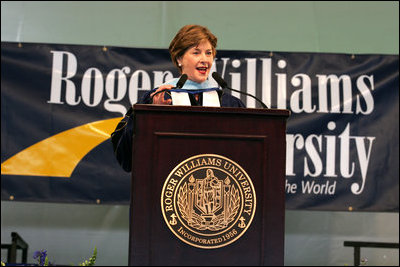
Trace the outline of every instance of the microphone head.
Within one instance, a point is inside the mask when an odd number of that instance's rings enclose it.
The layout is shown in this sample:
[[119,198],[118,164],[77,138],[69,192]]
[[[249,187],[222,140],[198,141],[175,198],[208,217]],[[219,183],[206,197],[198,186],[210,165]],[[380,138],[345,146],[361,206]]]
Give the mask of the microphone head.
[[187,74],[182,74],[182,75],[178,81],[176,87],[177,88],[179,89],[182,88],[188,78]]
[[220,86],[223,88],[227,88],[228,86],[227,82],[224,80],[222,78],[217,72],[213,72],[212,75],[212,76],[214,79],[219,85]]

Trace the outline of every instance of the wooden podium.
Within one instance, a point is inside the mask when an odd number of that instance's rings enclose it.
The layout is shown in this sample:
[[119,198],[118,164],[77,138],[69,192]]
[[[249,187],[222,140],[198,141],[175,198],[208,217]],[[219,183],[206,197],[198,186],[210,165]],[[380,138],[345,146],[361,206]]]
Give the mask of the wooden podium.
[[[286,121],[290,112],[286,110],[268,109],[218,108],[147,105],[134,105],[134,129],[130,216],[129,257],[129,265],[272,265],[276,266],[284,264],[285,166],[286,142]],[[190,184],[194,179],[178,182],[172,179],[176,183],[166,185],[167,178],[181,170],[190,174],[191,169],[207,161],[213,162],[214,166],[203,168],[208,177],[215,175],[211,184],[214,193],[207,203],[201,202],[205,195],[211,193],[204,180],[198,179],[194,200],[198,205],[193,204],[191,216],[185,213],[179,219],[170,214],[166,217],[167,206],[173,200],[168,198],[168,188],[181,186],[174,199],[181,202],[173,204],[177,211],[182,208]],[[201,212],[221,216],[221,209],[223,202],[231,208],[225,220],[230,228],[225,231],[221,223],[217,223],[222,235],[216,236],[217,224],[208,222],[191,227],[191,223],[184,221],[189,217],[202,218]],[[249,220],[245,220],[246,210],[229,203],[239,203],[239,195],[243,201],[250,202],[249,196],[250,188],[242,176],[245,172],[250,177],[255,191],[254,196],[255,203],[243,203],[253,205],[253,217]],[[223,186],[231,186],[230,202],[221,200],[220,192]],[[224,181],[214,178],[225,171],[227,179],[229,167],[233,176]],[[204,228],[206,238],[198,238],[191,234],[190,228],[196,233]],[[181,222],[183,226],[175,234],[171,229],[176,221]],[[216,159],[211,157],[189,161],[199,155],[215,155]],[[246,229],[238,238],[241,222],[246,221]],[[238,164],[238,169],[229,163],[223,163],[225,159]],[[227,244],[222,240],[229,239],[231,243]],[[200,247],[207,244],[214,244],[209,247]],[[239,193],[241,185],[245,191]]]

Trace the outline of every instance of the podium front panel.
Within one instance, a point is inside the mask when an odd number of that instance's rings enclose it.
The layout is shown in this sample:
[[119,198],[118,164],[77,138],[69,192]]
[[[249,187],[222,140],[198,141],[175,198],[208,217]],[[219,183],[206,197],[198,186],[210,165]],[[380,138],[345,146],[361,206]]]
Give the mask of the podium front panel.
[[[135,105],[135,130],[133,150],[132,181],[130,217],[129,265],[283,265],[284,247],[284,216],[285,134],[288,111],[225,108],[183,107]],[[172,232],[164,219],[161,207],[163,185],[171,171],[184,161],[199,155],[217,155],[237,163],[249,176],[254,187],[256,198],[254,217],[244,234],[233,242],[218,248],[200,248],[183,241]]]

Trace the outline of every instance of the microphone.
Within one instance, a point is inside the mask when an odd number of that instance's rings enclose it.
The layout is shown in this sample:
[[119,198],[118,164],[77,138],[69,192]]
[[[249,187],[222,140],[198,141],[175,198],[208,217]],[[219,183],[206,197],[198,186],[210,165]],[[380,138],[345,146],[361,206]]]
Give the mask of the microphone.
[[188,78],[188,75],[186,74],[182,74],[182,75],[178,81],[175,89],[181,89],[185,83]]
[[228,86],[227,82],[216,72],[214,72],[213,71],[212,76],[217,83],[218,83],[221,88],[225,89],[225,88],[235,92],[237,92],[241,94],[244,94],[253,98],[259,102],[265,110],[269,108],[260,100],[256,97],[252,95],[245,92],[240,91],[229,87]]
[[[188,79],[188,75],[186,74],[182,74],[176,85],[176,87],[171,88],[174,89],[181,89],[187,80]],[[164,89],[162,90],[161,90],[154,94],[151,98],[151,101],[154,97],[154,96],[160,93],[171,90],[169,89]]]

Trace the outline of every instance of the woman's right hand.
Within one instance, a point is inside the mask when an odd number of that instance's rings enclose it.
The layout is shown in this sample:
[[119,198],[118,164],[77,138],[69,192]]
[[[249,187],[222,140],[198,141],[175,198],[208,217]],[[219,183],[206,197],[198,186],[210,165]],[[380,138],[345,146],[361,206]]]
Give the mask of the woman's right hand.
[[[160,91],[167,89],[169,90],[173,88],[175,86],[171,85],[162,85],[154,92],[150,94],[150,98],[151,97],[153,101],[151,102],[154,104],[167,105],[171,105],[172,103],[172,99],[164,99],[165,92],[157,93]],[[154,98],[153,96],[154,94]]]

